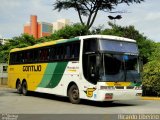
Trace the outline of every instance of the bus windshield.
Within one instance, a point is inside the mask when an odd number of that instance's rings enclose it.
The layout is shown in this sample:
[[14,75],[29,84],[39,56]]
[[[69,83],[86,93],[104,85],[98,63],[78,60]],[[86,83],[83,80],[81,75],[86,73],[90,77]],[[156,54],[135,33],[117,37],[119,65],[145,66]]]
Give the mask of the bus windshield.
[[140,82],[139,62],[138,55],[139,54],[138,49],[136,42],[132,41],[125,41],[106,39],[89,39],[84,41],[83,60],[83,70],[84,76],[86,79],[87,80],[95,84],[96,84],[97,81],[108,81],[119,82],[117,81],[123,82],[127,81],[136,82]]
[[105,53],[101,55],[103,56],[102,57],[99,72],[100,81],[127,81],[136,82],[140,81],[139,67],[138,56],[134,55],[130,55],[114,54]]

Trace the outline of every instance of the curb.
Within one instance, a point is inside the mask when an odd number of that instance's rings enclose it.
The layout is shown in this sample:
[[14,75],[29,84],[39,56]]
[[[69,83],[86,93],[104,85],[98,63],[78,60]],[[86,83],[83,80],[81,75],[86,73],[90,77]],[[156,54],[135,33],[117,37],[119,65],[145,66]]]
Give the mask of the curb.
[[142,100],[160,100],[160,97],[141,97]]
[[6,85],[0,85],[0,88],[8,88],[8,86]]

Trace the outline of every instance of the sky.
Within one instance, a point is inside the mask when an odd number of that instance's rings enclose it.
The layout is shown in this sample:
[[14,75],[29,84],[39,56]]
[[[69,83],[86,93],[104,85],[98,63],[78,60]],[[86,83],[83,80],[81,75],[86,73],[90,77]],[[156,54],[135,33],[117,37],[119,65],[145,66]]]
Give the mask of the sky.
[[[0,36],[4,37],[5,38],[11,38],[16,36],[20,36],[23,32],[23,28],[24,24],[30,21],[30,15],[37,15],[38,17],[38,21],[51,23],[63,18],[70,19],[71,23],[75,23],[79,22],[78,14],[73,9],[67,10],[63,10],[60,12],[56,11],[58,10],[53,10],[53,3],[57,0],[0,0]],[[116,24],[123,26],[125,26],[134,25],[137,30],[141,33],[148,37],[147,38],[157,42],[160,42],[160,9],[159,4],[160,6],[160,0],[146,0],[140,4],[132,4],[128,6],[124,4],[118,5],[114,11],[128,11],[125,13],[117,13],[99,12],[93,25],[95,27],[99,26],[104,24],[105,28],[110,26],[107,25],[109,20],[110,21],[108,17],[109,15],[113,16],[120,15],[122,16],[122,19],[118,20],[116,20]]]

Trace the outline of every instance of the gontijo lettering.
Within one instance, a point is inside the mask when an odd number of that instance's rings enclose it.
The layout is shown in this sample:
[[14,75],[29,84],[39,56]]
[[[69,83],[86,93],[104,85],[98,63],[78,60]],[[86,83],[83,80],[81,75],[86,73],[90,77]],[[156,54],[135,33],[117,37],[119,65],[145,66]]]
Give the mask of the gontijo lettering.
[[29,71],[33,72],[32,71],[36,72],[37,71],[41,71],[42,68],[41,65],[32,65],[28,66],[23,66],[23,72],[31,72]]

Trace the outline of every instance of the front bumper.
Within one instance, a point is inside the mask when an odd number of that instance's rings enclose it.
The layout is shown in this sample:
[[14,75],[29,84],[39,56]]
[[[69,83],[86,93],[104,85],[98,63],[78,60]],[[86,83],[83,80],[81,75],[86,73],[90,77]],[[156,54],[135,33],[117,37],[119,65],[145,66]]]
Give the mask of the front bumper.
[[110,101],[125,100],[136,100],[140,99],[142,94],[142,90],[99,90],[97,94],[96,101]]

